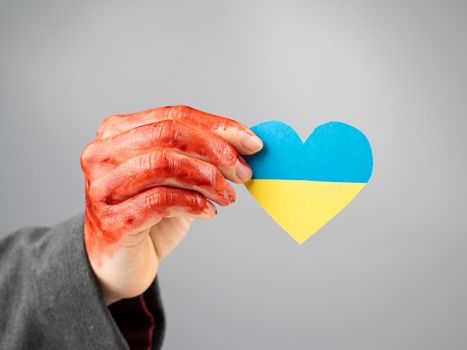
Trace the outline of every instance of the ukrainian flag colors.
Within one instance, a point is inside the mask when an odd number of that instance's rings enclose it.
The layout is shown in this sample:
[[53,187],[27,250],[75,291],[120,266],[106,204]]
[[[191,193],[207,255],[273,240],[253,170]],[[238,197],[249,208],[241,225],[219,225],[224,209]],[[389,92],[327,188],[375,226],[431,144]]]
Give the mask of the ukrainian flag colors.
[[371,148],[367,139],[358,129],[340,122],[331,122],[318,126],[304,144],[291,127],[279,121],[269,121],[257,125],[251,129],[264,141],[264,149],[256,155],[245,158],[253,170],[253,178],[245,185],[249,191],[268,214],[293,238],[300,244],[304,242],[343,209],[363,188],[371,177],[373,162]]

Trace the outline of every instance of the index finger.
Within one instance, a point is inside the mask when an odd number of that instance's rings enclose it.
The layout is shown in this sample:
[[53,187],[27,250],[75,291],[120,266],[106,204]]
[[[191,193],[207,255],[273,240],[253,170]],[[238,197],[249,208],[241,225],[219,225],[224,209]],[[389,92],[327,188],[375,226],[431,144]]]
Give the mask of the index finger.
[[241,154],[247,155],[255,153],[262,149],[263,144],[260,138],[255,135],[249,128],[231,119],[211,114],[186,106],[167,106],[129,114],[123,114],[113,115],[105,119],[99,127],[97,134],[98,139],[113,137],[140,126],[153,123],[164,120],[175,120],[212,133],[222,138],[228,142]]

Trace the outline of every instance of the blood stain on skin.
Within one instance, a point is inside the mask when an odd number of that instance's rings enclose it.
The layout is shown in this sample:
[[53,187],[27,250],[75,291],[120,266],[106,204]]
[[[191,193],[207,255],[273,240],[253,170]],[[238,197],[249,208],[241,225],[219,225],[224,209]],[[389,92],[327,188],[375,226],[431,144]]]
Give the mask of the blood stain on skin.
[[[223,176],[239,181],[235,174],[236,162],[248,166],[232,145],[218,131],[226,130],[230,140],[240,132],[244,132],[253,135],[249,129],[230,119],[215,116],[184,106],[176,106],[148,110],[132,114],[111,116],[102,123],[97,133],[97,139],[92,143],[82,164],[86,182],[86,201],[84,235],[87,252],[98,259],[104,256],[112,257],[118,247],[123,235],[137,231],[156,218],[188,213],[195,216],[211,210],[208,200],[201,192],[221,205],[227,205],[235,201],[235,191]],[[104,178],[108,179],[98,186],[99,198],[91,198],[90,189],[96,181]],[[156,153],[155,158],[139,159],[150,153]]]

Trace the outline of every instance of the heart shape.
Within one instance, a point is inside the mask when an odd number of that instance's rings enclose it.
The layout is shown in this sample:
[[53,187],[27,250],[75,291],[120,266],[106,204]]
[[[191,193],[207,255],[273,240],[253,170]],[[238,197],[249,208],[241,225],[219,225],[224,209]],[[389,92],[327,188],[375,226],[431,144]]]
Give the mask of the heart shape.
[[373,162],[371,147],[365,135],[357,129],[347,124],[339,122],[329,122],[318,126],[303,143],[293,128],[279,121],[266,121],[251,128],[263,140],[264,146],[260,153],[245,158],[253,170],[253,178],[245,184],[248,190],[263,208],[293,239],[302,244],[349,204],[365,186],[371,177]]

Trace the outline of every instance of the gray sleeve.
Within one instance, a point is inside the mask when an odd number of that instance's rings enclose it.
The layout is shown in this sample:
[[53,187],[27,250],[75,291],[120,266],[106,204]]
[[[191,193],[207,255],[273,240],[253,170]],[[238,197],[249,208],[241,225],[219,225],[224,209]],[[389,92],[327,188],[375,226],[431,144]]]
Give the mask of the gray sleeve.
[[[0,349],[129,349],[128,345],[107,307],[101,298],[100,291],[88,261],[83,239],[83,216],[79,215],[52,228],[33,228],[19,230],[2,238],[0,242]],[[145,298],[153,301],[148,304],[152,312],[162,312],[156,281],[145,294]],[[162,328],[159,333],[163,332],[163,322],[160,321]]]

